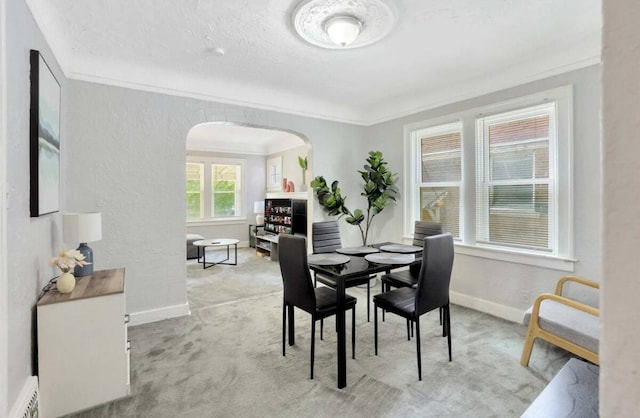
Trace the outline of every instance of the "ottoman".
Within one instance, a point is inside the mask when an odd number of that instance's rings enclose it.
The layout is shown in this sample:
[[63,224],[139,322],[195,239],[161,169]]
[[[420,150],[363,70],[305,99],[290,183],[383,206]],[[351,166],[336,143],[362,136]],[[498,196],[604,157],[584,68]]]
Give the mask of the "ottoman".
[[198,258],[198,248],[192,244],[193,242],[204,239],[204,237],[198,234],[186,234],[186,259],[194,259]]

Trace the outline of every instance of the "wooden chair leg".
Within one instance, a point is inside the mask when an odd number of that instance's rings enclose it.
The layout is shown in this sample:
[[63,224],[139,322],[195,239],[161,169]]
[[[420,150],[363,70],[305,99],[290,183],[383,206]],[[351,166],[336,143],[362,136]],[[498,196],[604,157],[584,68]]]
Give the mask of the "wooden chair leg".
[[420,336],[419,317],[416,317],[415,321],[416,335],[417,357],[418,371],[419,381],[421,381],[422,380],[421,375],[421,349]]
[[378,354],[378,321],[377,306],[374,302],[374,350],[376,357]]
[[311,343],[310,364],[310,379],[314,379],[314,368],[315,346],[315,317],[312,317],[311,338]]
[[531,317],[528,329],[527,328],[527,333],[523,347],[520,363],[523,367],[528,367],[534,343],[537,336],[534,328],[533,323],[534,318]]

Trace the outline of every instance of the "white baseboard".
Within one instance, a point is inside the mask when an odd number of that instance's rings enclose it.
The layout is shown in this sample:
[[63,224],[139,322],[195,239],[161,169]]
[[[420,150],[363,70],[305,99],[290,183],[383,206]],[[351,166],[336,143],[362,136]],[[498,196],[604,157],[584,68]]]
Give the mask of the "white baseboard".
[[29,376],[22,388],[18,397],[14,403],[9,414],[9,418],[25,418],[29,417],[30,409],[39,408],[38,403],[38,380],[37,376]]
[[471,296],[461,293],[450,291],[450,299],[451,303],[462,306],[482,312],[516,323],[521,323],[524,315],[524,311],[511,307]]
[[130,313],[130,326],[140,325],[183,316],[187,316],[191,315],[188,303],[170,306],[149,310]]

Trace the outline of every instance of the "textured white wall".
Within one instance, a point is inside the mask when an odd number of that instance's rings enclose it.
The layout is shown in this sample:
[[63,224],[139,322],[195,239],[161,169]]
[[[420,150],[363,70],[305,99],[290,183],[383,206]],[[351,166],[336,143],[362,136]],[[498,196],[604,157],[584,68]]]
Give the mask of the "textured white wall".
[[70,155],[69,177],[78,193],[70,193],[68,203],[70,210],[97,210],[103,212],[103,239],[93,244],[96,268],[123,266],[127,269],[127,305],[131,313],[165,308],[186,303],[185,283],[186,271],[184,259],[185,211],[185,147],[188,130],[199,122],[226,121],[284,129],[300,133],[310,140],[319,166],[328,168],[334,177],[344,177],[344,171],[352,173],[350,155],[343,151],[336,157],[335,150],[355,149],[362,140],[363,127],[273,112],[76,81],[70,81],[69,109],[72,116],[68,134]]
[[8,401],[7,397],[8,383],[7,379],[8,371],[8,357],[7,353],[8,343],[8,315],[7,307],[8,303],[7,286],[6,243],[7,239],[6,232],[6,204],[5,200],[6,180],[7,147],[6,136],[6,88],[6,56],[5,40],[6,18],[6,4],[5,0],[0,0],[0,416],[8,416]]
[[[379,148],[388,161],[391,169],[402,172],[404,154],[403,143],[403,126],[409,124],[488,104],[496,103],[569,84],[574,85],[574,212],[575,255],[578,260],[575,273],[600,281],[601,271],[600,168],[600,127],[599,123],[600,95],[600,66],[593,66],[588,68],[520,86],[470,100],[450,105],[369,127],[367,131],[368,148]],[[451,286],[452,291],[505,307],[504,312],[510,312],[512,316],[520,317],[518,310],[523,311],[530,305],[537,294],[555,290],[555,281],[567,272],[457,254],[454,269]],[[378,237],[399,240],[403,233],[403,211],[399,205],[395,210],[381,214],[382,218],[375,228]],[[400,191],[404,190],[405,179],[401,178],[399,184]]]
[[602,316],[603,320],[600,349],[601,361],[600,390],[600,414],[604,417],[626,417],[637,416],[640,405],[640,368],[638,323],[640,319],[640,308],[638,304],[640,260],[637,253],[640,246],[640,96],[640,32],[637,27],[640,16],[640,3],[636,0],[622,0],[615,2],[603,2],[604,23],[603,38],[603,185],[604,192],[603,207],[604,228],[603,251],[605,281],[601,295]]
[[68,147],[65,136],[66,123],[66,82],[47,44],[35,23],[24,1],[11,0],[6,2],[5,16],[6,22],[6,82],[2,87],[6,92],[7,103],[6,146],[6,226],[7,252],[5,261],[7,272],[6,292],[8,296],[7,374],[0,377],[7,380],[7,407],[11,408],[26,381],[34,372],[35,345],[36,341],[34,333],[35,307],[40,289],[52,278],[58,274],[48,263],[48,259],[56,253],[61,243],[59,214],[46,215],[38,218],[30,218],[29,144],[30,73],[29,49],[39,50],[61,84],[62,91],[61,140],[61,206],[65,201],[64,175],[67,162],[65,151]]

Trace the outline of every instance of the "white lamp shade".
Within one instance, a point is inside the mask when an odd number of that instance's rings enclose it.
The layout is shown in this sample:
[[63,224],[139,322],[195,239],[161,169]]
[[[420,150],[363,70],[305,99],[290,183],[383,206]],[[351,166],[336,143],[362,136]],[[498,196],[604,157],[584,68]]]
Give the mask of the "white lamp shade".
[[325,30],[330,38],[334,43],[343,47],[352,43],[358,36],[362,27],[362,23],[357,19],[351,16],[335,16],[326,21],[325,26]]
[[101,240],[101,233],[102,229],[101,224],[101,212],[94,212],[92,213],[71,213],[63,214],[63,240],[67,243],[86,243]]
[[254,203],[254,213],[257,214],[263,214],[264,212],[264,201],[257,201],[255,202]]

